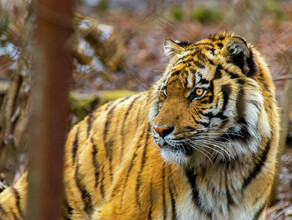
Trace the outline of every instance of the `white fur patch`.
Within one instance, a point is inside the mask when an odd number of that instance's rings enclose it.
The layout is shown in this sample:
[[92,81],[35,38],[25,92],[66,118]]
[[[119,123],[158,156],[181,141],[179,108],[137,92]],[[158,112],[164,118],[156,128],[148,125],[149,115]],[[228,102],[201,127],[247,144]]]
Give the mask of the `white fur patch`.
[[189,159],[183,152],[179,150],[175,150],[163,147],[162,147],[161,151],[161,155],[164,160],[164,161],[169,162],[174,162],[178,165],[184,165],[188,164],[189,160]]

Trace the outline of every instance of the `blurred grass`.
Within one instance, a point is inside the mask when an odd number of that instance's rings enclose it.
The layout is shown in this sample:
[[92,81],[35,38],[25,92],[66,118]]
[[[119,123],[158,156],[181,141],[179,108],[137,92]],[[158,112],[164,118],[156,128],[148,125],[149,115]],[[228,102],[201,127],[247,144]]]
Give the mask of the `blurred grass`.
[[104,91],[100,91],[97,93],[87,93],[71,92],[69,96],[69,99],[72,105],[72,112],[74,113],[75,117],[77,117],[75,121],[73,119],[73,123],[76,123],[84,119],[85,116],[92,112],[99,107],[109,102],[126,96],[130,96],[136,94],[137,92],[126,90],[102,90]]
[[106,0],[100,0],[95,8],[96,8],[96,11],[99,12],[103,13],[108,11],[109,7],[108,5],[108,1]]
[[280,4],[278,0],[266,0],[266,4],[265,7],[267,10],[276,11],[280,10],[281,8]]
[[274,19],[277,21],[281,21],[279,22],[286,21],[289,19],[287,15],[288,14],[285,14],[283,10],[279,1],[277,0],[267,0],[266,3],[265,8],[267,11],[274,12]]
[[217,23],[215,24],[222,22],[224,17],[222,13],[222,12],[217,9],[213,8],[203,7],[205,6],[201,6],[194,9],[191,15],[191,19],[194,20],[195,20],[203,24],[210,23]]
[[[217,24],[221,22],[222,22],[224,17],[222,12],[220,10],[203,6],[199,6],[199,7],[194,8],[191,10],[191,14],[190,16],[192,21],[197,21],[202,24],[214,23]],[[170,8],[169,12],[171,17],[175,20],[180,21],[184,19],[185,11],[185,9],[183,9],[177,6]]]
[[175,6],[171,8],[170,8],[169,12],[171,17],[175,20],[180,21],[183,19],[184,12],[183,11],[180,7],[176,6]]

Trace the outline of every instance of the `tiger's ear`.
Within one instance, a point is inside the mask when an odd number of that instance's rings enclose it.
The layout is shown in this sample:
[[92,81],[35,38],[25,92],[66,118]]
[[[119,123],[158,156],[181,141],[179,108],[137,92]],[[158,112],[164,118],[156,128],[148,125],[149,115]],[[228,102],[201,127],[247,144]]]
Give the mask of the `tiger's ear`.
[[250,77],[255,76],[257,73],[257,69],[253,54],[251,50],[246,42],[243,38],[239,37],[235,36],[237,37],[232,37],[228,44],[227,45],[227,54],[229,61],[236,65],[241,69],[244,74]]
[[167,56],[171,58],[178,54],[182,53],[185,50],[184,47],[180,45],[180,42],[171,40],[165,40],[164,43],[164,51]]

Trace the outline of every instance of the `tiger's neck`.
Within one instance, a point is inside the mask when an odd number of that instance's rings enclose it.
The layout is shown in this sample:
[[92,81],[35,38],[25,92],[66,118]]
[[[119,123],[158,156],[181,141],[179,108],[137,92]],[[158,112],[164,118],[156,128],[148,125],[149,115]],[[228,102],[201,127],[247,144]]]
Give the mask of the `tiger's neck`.
[[[205,215],[203,216],[211,218],[214,216],[222,215],[229,218],[231,214],[229,212],[231,206],[234,211],[235,207],[244,209],[243,204],[252,205],[244,201],[251,196],[256,210],[258,208],[256,203],[264,203],[261,201],[259,202],[261,195],[265,194],[269,189],[270,182],[263,183],[260,189],[254,190],[252,194],[247,189],[252,183],[254,179],[258,177],[260,173],[269,172],[262,168],[264,163],[267,159],[267,155],[270,148],[271,141],[267,140],[263,140],[257,153],[249,155],[242,156],[239,158],[228,161],[221,161],[221,163],[203,165],[199,167],[193,167],[185,168],[185,173],[191,188],[192,199],[196,209],[198,209]],[[250,218],[246,216],[246,220]],[[252,216],[254,213],[250,213]]]

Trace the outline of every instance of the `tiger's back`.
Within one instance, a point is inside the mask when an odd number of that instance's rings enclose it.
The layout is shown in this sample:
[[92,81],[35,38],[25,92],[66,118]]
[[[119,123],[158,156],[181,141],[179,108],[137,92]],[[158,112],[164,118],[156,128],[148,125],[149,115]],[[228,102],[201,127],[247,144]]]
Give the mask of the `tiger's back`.
[[[150,126],[148,122],[143,119],[148,115],[142,108],[147,108],[148,102],[151,97],[149,92],[145,92],[131,97],[126,97],[111,103],[89,116],[82,122],[75,126],[69,136],[66,148],[65,180],[66,198],[66,211],[74,216],[82,216],[81,219],[86,219],[85,216],[89,216],[94,212],[95,208],[100,206],[108,199],[113,184],[119,177],[120,169],[128,165],[131,155],[138,149],[142,149],[145,144],[143,139],[150,136]],[[71,181],[73,177],[75,181]]]
[[[164,47],[170,61],[163,76],[150,90],[137,95],[120,99],[103,106],[72,128],[67,140],[64,171],[65,199],[63,210],[63,219],[263,219],[273,181],[278,140],[278,112],[275,100],[275,90],[268,68],[258,52],[241,37],[227,33],[220,33],[195,43],[180,43],[166,40]],[[0,217],[4,219],[22,218],[25,212],[26,182],[25,176],[13,188],[9,188],[0,194]]]

